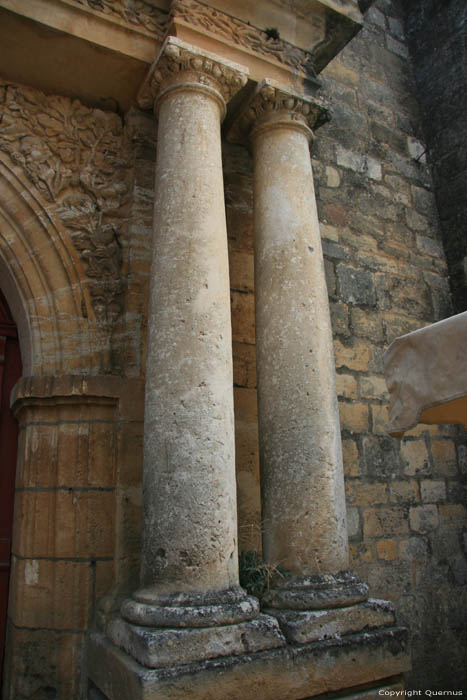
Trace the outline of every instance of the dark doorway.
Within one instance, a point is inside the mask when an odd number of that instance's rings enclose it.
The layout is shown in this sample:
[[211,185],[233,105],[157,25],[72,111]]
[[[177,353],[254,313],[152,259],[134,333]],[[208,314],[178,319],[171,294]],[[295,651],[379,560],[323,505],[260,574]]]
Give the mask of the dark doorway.
[[0,671],[3,666],[10,566],[10,556],[12,535],[18,432],[18,425],[10,410],[10,396],[12,388],[20,377],[22,372],[21,358],[17,330],[5,299],[0,289]]

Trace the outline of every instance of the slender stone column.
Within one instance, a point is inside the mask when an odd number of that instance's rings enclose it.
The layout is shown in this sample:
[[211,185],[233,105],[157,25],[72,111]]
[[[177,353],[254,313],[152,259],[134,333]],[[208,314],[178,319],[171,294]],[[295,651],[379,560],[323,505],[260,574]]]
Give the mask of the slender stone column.
[[[222,168],[220,126],[228,99],[247,82],[241,68],[170,37],[165,43],[139,97],[144,107],[155,103],[158,116],[158,138],[153,260],[151,278],[146,382],[141,587],[121,608],[123,619],[114,620],[107,631],[111,639],[136,657],[144,666],[156,666],[245,651],[243,640],[254,634],[259,644],[258,628],[239,625],[240,629],[207,633],[205,628],[235,624],[258,616],[258,602],[239,587],[238,578],[232,363],[229,274]],[[276,629],[268,646],[283,643]],[[149,633],[141,631],[141,625],[155,628]],[[174,637],[173,628],[193,628],[178,631]],[[260,624],[271,627],[267,620]]]
[[268,80],[262,82],[231,131],[234,140],[249,132],[254,154],[255,265],[256,325],[260,450],[264,526],[263,551],[265,561],[289,571],[289,577],[267,595],[267,604],[275,607],[294,608],[327,607],[330,599],[342,605],[367,597],[367,588],[348,573],[342,573],[349,565],[340,430],[336,391],[332,333],[318,219],[313,184],[309,143],[313,129],[327,120],[327,111],[320,102],[286,92]]

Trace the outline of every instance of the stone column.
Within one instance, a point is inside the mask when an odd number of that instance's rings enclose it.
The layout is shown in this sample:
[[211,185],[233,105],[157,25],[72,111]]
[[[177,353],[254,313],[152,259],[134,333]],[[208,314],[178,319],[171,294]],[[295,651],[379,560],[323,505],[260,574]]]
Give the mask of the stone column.
[[289,575],[277,583],[263,601],[273,608],[311,609],[349,605],[367,598],[367,588],[348,571],[348,549],[340,429],[336,391],[332,333],[318,219],[313,184],[309,146],[312,130],[328,119],[326,108],[319,100],[309,100],[285,91],[270,81],[263,81],[236,121],[230,135],[236,141],[249,134],[254,155],[255,269],[257,366],[263,529],[263,554],[267,563],[285,569]]
[[[151,277],[146,383],[141,587],[122,607],[122,615],[132,626],[119,619],[109,626],[108,635],[146,666],[156,666],[245,651],[251,629],[246,624],[235,631],[221,627],[258,617],[258,602],[239,587],[238,578],[232,360],[228,255],[223,186],[220,125],[225,113],[226,103],[246,82],[246,74],[238,67],[169,36],[139,96],[142,106],[155,104],[158,117],[158,139],[153,259]],[[281,643],[279,632],[273,628],[269,646]],[[175,636],[172,628],[204,628],[179,630]],[[211,634],[205,628],[217,627],[217,632]],[[141,625],[154,628],[149,635]]]

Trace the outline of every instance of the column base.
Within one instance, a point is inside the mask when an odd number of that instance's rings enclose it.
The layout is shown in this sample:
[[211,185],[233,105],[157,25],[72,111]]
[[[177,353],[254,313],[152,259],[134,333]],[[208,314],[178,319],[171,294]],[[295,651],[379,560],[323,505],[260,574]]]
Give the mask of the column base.
[[277,582],[281,585],[274,585],[262,598],[262,607],[284,610],[319,610],[346,607],[368,600],[369,590],[367,584],[359,580],[351,571],[346,570],[335,574],[318,574],[310,576],[288,576]]
[[259,602],[257,598],[248,595],[242,588],[238,587],[222,591],[206,593],[182,592],[173,594],[155,591],[151,589],[141,589],[133,593],[132,598],[124,601],[121,607],[121,614],[124,619],[134,624],[149,627],[178,628],[189,628],[210,627],[233,624],[256,618],[259,613]]
[[102,633],[92,632],[88,640],[88,664],[89,678],[107,700],[187,700],[208,700],[254,698],[258,700],[300,700],[331,693],[345,691],[344,695],[352,693],[352,698],[378,699],[378,689],[402,689],[400,674],[410,669],[407,629],[391,627],[303,645],[295,644],[267,650],[228,656],[190,663],[180,658],[178,664],[149,670],[113,644]]

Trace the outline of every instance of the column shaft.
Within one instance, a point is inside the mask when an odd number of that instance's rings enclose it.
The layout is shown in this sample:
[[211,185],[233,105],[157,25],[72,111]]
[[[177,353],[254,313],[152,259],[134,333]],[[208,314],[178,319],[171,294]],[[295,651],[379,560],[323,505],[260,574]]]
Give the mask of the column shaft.
[[153,265],[151,279],[145,422],[142,582],[145,587],[156,583],[157,590],[166,592],[225,589],[238,584],[237,561],[236,493],[234,463],[233,393],[229,278],[220,135],[221,108],[218,99],[200,86],[200,90],[174,89],[165,96],[160,107],[159,118]]
[[255,284],[260,446],[262,477],[265,558],[272,563],[278,563],[293,574],[305,575],[322,572],[336,572],[348,566],[348,552],[339,419],[335,385],[335,370],[328,299],[308,144],[308,129],[302,122],[284,120],[263,124],[253,133],[255,166]]

